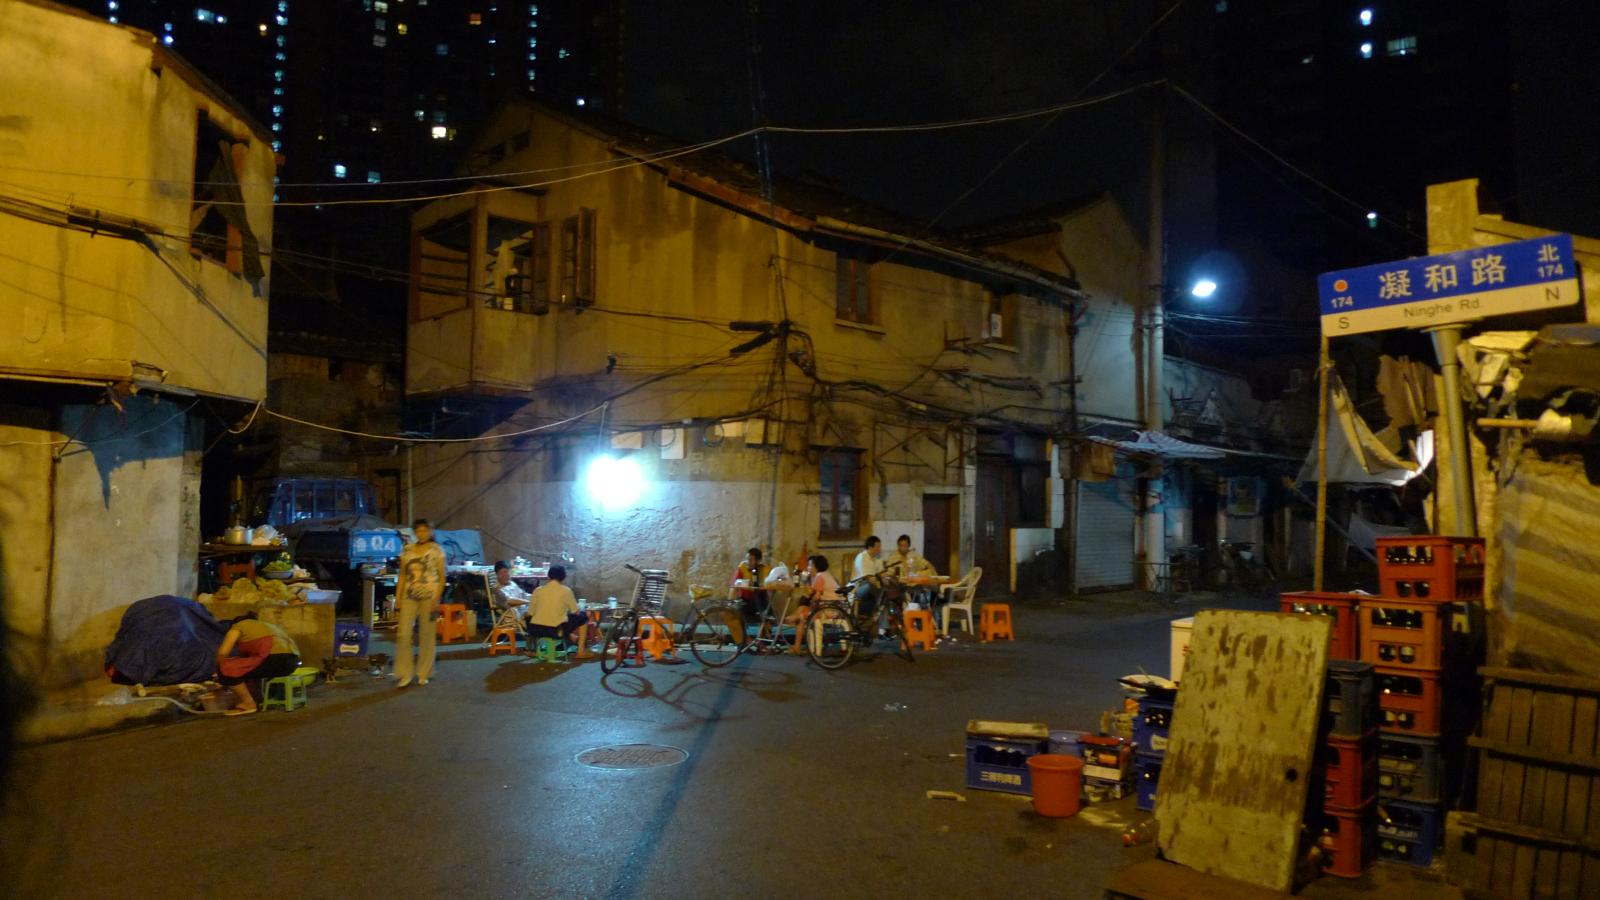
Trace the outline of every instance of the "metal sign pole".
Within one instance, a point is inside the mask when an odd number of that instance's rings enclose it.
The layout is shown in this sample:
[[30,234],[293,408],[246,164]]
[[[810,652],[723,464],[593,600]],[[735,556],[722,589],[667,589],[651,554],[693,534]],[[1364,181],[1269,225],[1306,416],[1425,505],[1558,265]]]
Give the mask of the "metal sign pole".
[[1460,384],[1460,364],[1457,351],[1464,325],[1450,325],[1429,330],[1442,372],[1444,396],[1439,399],[1446,422],[1449,444],[1449,458],[1454,507],[1455,536],[1471,537],[1476,535],[1476,521],[1469,447],[1466,435]]
[[1327,507],[1328,429],[1330,350],[1330,339],[1325,333],[1320,340],[1318,375],[1319,398],[1317,492],[1313,591],[1322,591],[1324,584]]

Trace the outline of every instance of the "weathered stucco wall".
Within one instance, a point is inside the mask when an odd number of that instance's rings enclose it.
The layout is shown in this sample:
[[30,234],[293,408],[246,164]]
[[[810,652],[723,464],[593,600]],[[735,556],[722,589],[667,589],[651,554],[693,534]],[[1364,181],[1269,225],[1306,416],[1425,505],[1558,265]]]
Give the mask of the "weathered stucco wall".
[[45,615],[51,556],[51,532],[48,512],[51,506],[51,458],[55,448],[47,443],[62,437],[53,427],[55,416],[44,408],[0,403],[0,608],[5,616],[0,624],[9,629],[11,649],[18,654],[18,671],[37,672],[43,668],[48,627]]
[[63,214],[67,207],[136,219],[154,231],[147,245],[8,216],[0,217],[0,302],[12,327],[0,330],[0,371],[149,380],[240,399],[259,399],[265,389],[267,308],[265,279],[258,296],[247,282],[213,259],[190,254],[188,239],[197,122],[202,110],[223,129],[249,144],[240,173],[249,219],[265,254],[272,241],[271,184],[276,165],[269,144],[223,103],[196,88],[182,68],[156,49],[150,35],[37,4],[0,0],[0,162],[14,168],[0,192]]

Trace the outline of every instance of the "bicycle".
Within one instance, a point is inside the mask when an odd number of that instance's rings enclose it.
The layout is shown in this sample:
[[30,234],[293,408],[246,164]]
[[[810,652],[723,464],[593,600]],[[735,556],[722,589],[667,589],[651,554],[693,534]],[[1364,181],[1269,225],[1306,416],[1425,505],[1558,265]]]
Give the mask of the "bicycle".
[[[745,626],[739,604],[731,599],[714,602],[702,608],[699,603],[711,596],[714,589],[703,585],[690,585],[689,620],[672,638],[674,649],[687,648],[701,664],[709,668],[718,668],[729,664],[741,654],[769,639],[751,635]],[[626,568],[638,576],[633,598],[627,610],[611,625],[602,648],[601,665],[603,674],[609,674],[639,654],[639,627],[641,618],[663,616],[666,599],[666,587],[672,583],[666,570],[639,568],[627,563]]]
[[[847,665],[858,649],[867,650],[876,642],[880,616],[885,622],[885,636],[897,640],[897,654],[910,663],[915,660],[904,624],[902,599],[897,578],[881,575],[852,579],[840,590],[848,599],[822,600],[808,616],[804,625],[807,650],[813,662],[826,670],[835,670]],[[870,619],[861,617],[857,588],[864,582],[869,582],[874,576],[880,580],[879,586],[870,588],[878,600]]]

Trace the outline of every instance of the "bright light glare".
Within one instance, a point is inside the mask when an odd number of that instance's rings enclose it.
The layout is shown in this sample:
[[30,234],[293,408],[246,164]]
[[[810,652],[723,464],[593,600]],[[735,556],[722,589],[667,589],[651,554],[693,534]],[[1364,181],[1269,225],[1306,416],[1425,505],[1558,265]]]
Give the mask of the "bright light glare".
[[1359,21],[1362,26],[1370,26],[1373,21],[1373,11],[1369,8],[1363,8],[1359,14]]
[[585,491],[599,506],[608,511],[616,511],[628,508],[638,501],[644,489],[644,476],[637,462],[631,458],[603,455],[597,457],[590,462],[583,479]]
[[1192,296],[1199,299],[1207,299],[1214,295],[1218,287],[1217,283],[1210,279],[1199,279],[1193,285],[1191,289]]

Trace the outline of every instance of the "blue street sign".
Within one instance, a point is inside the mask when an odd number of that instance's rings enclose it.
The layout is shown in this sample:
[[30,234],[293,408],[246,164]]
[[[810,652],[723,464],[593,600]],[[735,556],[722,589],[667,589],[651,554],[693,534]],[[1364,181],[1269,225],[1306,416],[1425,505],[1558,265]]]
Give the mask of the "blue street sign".
[[1318,277],[1323,334],[1333,336],[1399,328],[1422,328],[1504,314],[1546,309],[1574,304],[1582,298],[1571,236],[1562,234],[1326,273]]

